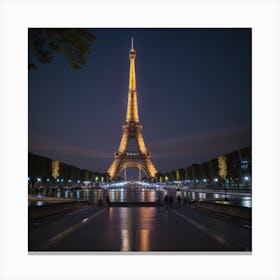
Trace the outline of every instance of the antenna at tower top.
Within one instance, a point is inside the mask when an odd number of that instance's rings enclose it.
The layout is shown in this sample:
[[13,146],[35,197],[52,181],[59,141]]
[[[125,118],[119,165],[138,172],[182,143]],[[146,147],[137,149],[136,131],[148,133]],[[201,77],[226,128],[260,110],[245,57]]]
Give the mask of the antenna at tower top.
[[133,49],[133,37],[131,37],[131,49]]

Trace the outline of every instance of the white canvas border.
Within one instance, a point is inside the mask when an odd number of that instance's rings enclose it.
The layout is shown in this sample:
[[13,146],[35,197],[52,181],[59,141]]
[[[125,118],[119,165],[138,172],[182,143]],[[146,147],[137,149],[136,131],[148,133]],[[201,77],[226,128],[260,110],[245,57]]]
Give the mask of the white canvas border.
[[[1,186],[1,256],[1,279],[279,279],[279,181],[279,1],[145,1],[141,2],[133,1],[20,1],[1,1]],[[26,197],[27,147],[27,27],[55,27],[252,27],[253,31],[253,203],[253,255],[133,255],[28,255],[27,246],[27,204]]]

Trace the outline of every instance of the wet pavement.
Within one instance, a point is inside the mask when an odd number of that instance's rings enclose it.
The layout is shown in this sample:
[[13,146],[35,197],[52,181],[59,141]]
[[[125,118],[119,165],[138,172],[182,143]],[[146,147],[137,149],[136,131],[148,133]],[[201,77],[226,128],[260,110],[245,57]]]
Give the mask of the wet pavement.
[[204,252],[215,251],[251,251],[251,228],[245,224],[236,223],[230,220],[224,219],[217,217],[188,205],[180,208],[167,209],[163,207],[100,207],[92,206],[68,214],[47,222],[38,223],[29,225],[29,251],[78,251],[109,252],[135,251],[142,252],[160,252],[183,251],[187,252],[194,251]]

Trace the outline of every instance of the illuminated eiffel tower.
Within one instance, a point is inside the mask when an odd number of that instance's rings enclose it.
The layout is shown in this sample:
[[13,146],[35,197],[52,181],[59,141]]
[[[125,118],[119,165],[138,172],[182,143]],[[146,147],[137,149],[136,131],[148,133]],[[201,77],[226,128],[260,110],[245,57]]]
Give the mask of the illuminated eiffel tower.
[[[136,85],[136,78],[135,65],[136,53],[133,47],[133,37],[131,43],[131,48],[129,54],[130,63],[129,82],[128,102],[127,107],[126,123],[122,127],[123,133],[118,151],[114,153],[114,159],[111,165],[108,170],[109,176],[114,179],[122,171],[127,168],[134,167],[138,168],[145,173],[147,177],[151,179],[155,177],[157,170],[153,164],[151,160],[151,153],[148,151],[143,139],[142,130],[139,120],[137,100]],[[136,140],[137,146],[137,151],[128,151],[128,143],[132,140]]]

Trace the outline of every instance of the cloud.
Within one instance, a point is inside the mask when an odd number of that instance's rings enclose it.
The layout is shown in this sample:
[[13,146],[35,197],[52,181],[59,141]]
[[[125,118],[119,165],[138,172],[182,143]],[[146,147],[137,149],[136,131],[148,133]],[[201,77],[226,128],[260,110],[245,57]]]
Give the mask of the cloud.
[[113,156],[112,152],[106,152],[90,148],[70,145],[64,144],[57,142],[49,142],[46,144],[42,139],[36,138],[32,138],[32,139],[29,143],[29,152],[31,152],[43,154],[47,154],[51,153],[52,155],[55,154],[71,156],[88,157],[97,158],[101,158],[105,159],[112,158]]
[[202,133],[187,135],[171,138],[164,140],[151,143],[151,150],[153,154],[153,158],[158,159],[164,158],[183,157],[187,159],[191,158],[195,161],[196,157],[197,159],[206,158],[203,160],[211,160],[206,157],[214,157],[219,155],[228,153],[251,144],[251,128],[242,127],[240,128],[225,129],[220,131],[209,131]]

